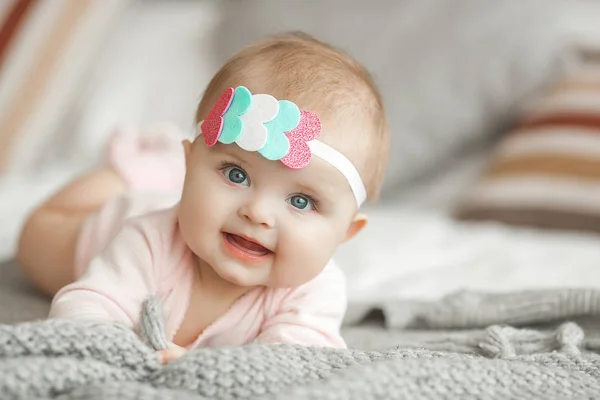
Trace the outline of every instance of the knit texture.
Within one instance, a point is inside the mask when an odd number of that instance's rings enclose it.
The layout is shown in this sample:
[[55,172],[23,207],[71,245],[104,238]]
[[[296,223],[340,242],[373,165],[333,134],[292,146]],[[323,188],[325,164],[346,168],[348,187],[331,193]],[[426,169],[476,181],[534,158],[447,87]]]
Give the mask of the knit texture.
[[[565,322],[554,331],[546,332],[495,325],[484,330],[459,333],[453,338],[420,343],[429,349],[407,348],[378,351],[345,350],[277,344],[193,350],[178,360],[165,365],[159,363],[155,350],[165,345],[159,307],[153,299],[145,303],[139,332],[135,333],[118,325],[107,323],[50,320],[0,326],[0,398],[5,399],[188,399],[413,399],[509,399],[594,398],[600,393],[600,357],[595,353],[600,347],[599,340],[587,339],[579,325]],[[430,348],[443,348],[449,342],[454,352],[436,351]]]

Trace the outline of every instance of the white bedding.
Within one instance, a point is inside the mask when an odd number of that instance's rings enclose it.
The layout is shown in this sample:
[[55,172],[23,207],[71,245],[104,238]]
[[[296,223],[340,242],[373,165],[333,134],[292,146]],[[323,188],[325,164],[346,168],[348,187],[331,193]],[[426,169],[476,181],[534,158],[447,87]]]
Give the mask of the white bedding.
[[455,222],[443,214],[398,208],[374,210],[368,230],[339,250],[337,260],[347,272],[350,296],[355,299],[410,298],[420,300],[433,300],[458,290],[467,289],[490,292],[499,292],[526,289],[541,289],[561,287],[600,287],[600,236],[560,232],[545,232],[511,228],[493,224],[469,225]]
[[[419,299],[434,299],[463,288],[490,291],[497,291],[565,286],[600,286],[600,237],[554,232],[541,232],[490,225],[468,225],[452,221],[447,211],[474,178],[487,157],[485,148],[447,166],[444,173],[409,189],[404,188],[389,196],[387,204],[371,211],[371,222],[366,230],[349,244],[342,246],[336,257],[340,265],[347,271],[350,297],[354,299],[370,299],[396,296]],[[109,130],[115,123],[125,120],[135,123],[151,122],[157,119],[170,119],[184,128],[191,120],[195,101],[215,66],[209,55],[208,36],[214,20],[206,2],[181,2],[177,12],[169,12],[164,3],[158,3],[138,13],[123,27],[124,37],[116,39],[112,52],[104,55],[98,75],[89,82],[88,97],[82,100],[81,109],[85,110],[70,121],[76,134],[69,142],[56,144],[63,147],[62,162],[55,161],[42,169],[37,176],[20,174],[7,175],[0,180],[0,259],[13,257],[19,230],[26,215],[37,203],[67,180],[99,159],[103,143]],[[153,41],[140,40],[143,35],[153,30],[158,17],[161,21],[161,27],[183,36],[175,42],[164,33],[154,32]],[[169,61],[188,53],[176,70],[168,70]],[[180,27],[190,27],[200,22],[206,29],[191,33]]]

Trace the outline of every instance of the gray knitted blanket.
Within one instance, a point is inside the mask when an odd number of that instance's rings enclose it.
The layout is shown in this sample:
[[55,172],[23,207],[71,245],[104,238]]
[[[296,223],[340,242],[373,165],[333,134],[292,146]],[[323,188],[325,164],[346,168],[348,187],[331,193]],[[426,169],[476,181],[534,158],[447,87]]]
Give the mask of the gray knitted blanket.
[[[498,325],[479,330],[430,331],[414,340],[384,351],[350,349],[344,350],[283,345],[251,345],[240,347],[194,350],[172,363],[161,365],[154,351],[165,346],[159,305],[151,299],[145,305],[137,333],[115,324],[58,320],[28,322],[16,325],[0,325],[0,399],[240,399],[483,399],[600,398],[600,338],[586,335],[580,325],[565,321],[553,330],[537,330]],[[487,321],[541,322],[580,316],[599,316],[596,291],[557,291],[495,296],[471,294],[427,306],[423,304],[413,313],[425,325],[443,327],[446,320],[454,328],[474,328]],[[393,320],[394,307],[388,305],[382,308],[389,327],[406,324],[407,320]],[[356,323],[370,310],[365,307],[349,314]],[[551,298],[552,308],[545,305]]]

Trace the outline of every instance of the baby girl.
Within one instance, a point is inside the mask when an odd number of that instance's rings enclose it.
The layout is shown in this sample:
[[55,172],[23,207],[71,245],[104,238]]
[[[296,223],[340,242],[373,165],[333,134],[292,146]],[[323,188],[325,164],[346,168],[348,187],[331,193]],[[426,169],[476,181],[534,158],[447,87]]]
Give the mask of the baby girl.
[[23,270],[39,288],[54,296],[49,317],[114,321],[136,329],[143,300],[152,295],[162,300],[166,335],[173,347],[160,353],[166,362],[195,347],[243,345],[252,342],[280,342],[314,346],[345,347],[339,331],[346,307],[345,281],[341,270],[330,260],[338,245],[356,235],[368,220],[359,210],[364,201],[377,198],[388,155],[389,134],[381,98],[365,68],[345,54],[302,33],[276,36],[247,47],[227,61],[211,80],[196,111],[197,133],[193,142],[185,140],[177,152],[168,146],[169,135],[133,137],[122,132],[110,141],[108,166],[88,173],[68,185],[33,212],[23,228],[18,254]]

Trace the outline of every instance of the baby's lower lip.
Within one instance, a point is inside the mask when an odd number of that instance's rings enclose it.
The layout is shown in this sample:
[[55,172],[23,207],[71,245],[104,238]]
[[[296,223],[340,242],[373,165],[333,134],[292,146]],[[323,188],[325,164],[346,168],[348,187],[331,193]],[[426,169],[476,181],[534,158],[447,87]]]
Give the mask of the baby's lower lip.
[[224,233],[222,234],[224,246],[229,253],[235,257],[242,260],[247,261],[251,261],[256,262],[263,261],[274,253],[265,248],[263,251],[258,251],[246,248],[242,246],[237,242],[235,240],[235,235],[228,233]]

